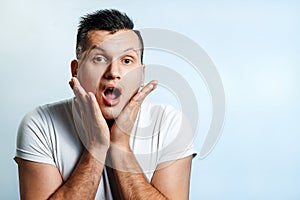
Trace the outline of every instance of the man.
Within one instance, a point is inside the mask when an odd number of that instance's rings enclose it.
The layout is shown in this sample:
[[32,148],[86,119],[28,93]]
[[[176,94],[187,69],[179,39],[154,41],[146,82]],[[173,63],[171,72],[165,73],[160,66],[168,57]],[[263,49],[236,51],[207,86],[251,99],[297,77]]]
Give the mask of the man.
[[133,29],[133,23],[125,14],[115,10],[100,10],[82,18],[78,30],[76,52],[77,59],[71,62],[72,77],[70,84],[75,94],[75,98],[40,107],[25,116],[19,128],[17,142],[17,151],[15,159],[18,164],[21,199],[188,199],[191,163],[192,157],[195,152],[191,146],[192,135],[181,114],[169,106],[157,105],[143,102],[146,96],[157,87],[157,81],[152,81],[143,87],[144,76],[143,51],[143,42],[139,32]]

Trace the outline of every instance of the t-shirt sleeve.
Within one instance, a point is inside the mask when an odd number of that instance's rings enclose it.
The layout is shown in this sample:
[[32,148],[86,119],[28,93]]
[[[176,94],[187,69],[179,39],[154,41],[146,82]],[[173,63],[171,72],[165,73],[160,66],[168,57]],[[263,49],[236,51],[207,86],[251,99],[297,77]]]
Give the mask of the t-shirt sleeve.
[[55,165],[52,152],[50,135],[49,131],[50,127],[47,122],[48,120],[46,115],[42,108],[37,108],[37,109],[29,113],[24,117],[19,126],[17,136],[16,149],[16,153],[15,157],[18,158],[23,158],[21,159],[37,162],[50,164]]
[[161,132],[163,141],[160,152],[158,163],[180,159],[192,155],[195,157],[197,153],[194,147],[194,140],[195,132],[192,128],[191,124],[189,122],[188,118],[186,117],[180,112],[171,107],[167,107],[165,111],[164,118],[163,120],[165,125],[161,128]]

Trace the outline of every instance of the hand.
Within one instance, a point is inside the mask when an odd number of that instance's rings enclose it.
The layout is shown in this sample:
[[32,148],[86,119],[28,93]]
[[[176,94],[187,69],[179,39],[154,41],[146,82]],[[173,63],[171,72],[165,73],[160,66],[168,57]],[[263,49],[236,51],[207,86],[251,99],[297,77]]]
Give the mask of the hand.
[[104,163],[105,159],[104,154],[105,156],[110,144],[110,138],[109,129],[107,125],[106,121],[103,116],[95,96],[92,92],[87,93],[81,85],[76,77],[72,77],[70,84],[76,97],[75,100],[75,106],[78,113],[81,119],[81,124],[76,124],[83,128],[84,132],[80,132],[78,133],[81,140],[86,149],[95,157],[99,160]]
[[151,81],[140,91],[132,97],[128,104],[124,107],[120,114],[115,121],[111,129],[111,144],[114,147],[127,151],[130,151],[129,141],[131,132],[133,127],[139,110],[142,103],[148,94],[154,90],[157,86],[157,81]]

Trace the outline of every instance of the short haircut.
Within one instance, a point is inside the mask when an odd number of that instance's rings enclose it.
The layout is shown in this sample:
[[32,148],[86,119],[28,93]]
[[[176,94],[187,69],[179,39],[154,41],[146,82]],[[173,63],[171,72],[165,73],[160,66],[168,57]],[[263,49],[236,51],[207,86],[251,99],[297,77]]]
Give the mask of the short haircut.
[[86,50],[88,42],[88,32],[94,30],[103,30],[108,31],[112,34],[120,30],[132,30],[136,33],[140,41],[141,45],[141,61],[143,64],[143,53],[144,47],[143,40],[139,31],[137,30],[133,30],[134,24],[133,22],[126,14],[114,9],[106,9],[102,10],[99,10],[81,17],[78,28],[77,38],[76,45],[76,56],[79,60],[82,54]]

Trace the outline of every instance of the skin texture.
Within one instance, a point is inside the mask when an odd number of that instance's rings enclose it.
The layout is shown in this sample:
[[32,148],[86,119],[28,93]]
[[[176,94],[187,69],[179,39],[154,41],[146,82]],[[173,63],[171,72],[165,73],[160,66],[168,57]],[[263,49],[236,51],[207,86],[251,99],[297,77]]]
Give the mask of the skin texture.
[[[81,123],[85,133],[79,133],[85,147],[79,160],[73,172],[67,181],[63,181],[58,169],[53,165],[38,163],[16,158],[18,164],[21,199],[94,199],[104,167],[104,162],[108,157],[113,165],[113,170],[124,199],[188,199],[191,162],[191,156],[175,161],[166,162],[159,165],[150,183],[145,178],[134,155],[129,146],[130,133],[142,102],[156,87],[157,82],[153,80],[138,92],[138,89],[144,78],[144,66],[140,60],[140,45],[137,35],[131,30],[122,30],[112,34],[107,31],[89,31],[89,48],[84,52],[80,60],[71,62],[72,79],[70,83],[76,97],[76,109],[80,111]],[[107,85],[118,87],[122,92],[116,105],[108,105],[103,95]]]

